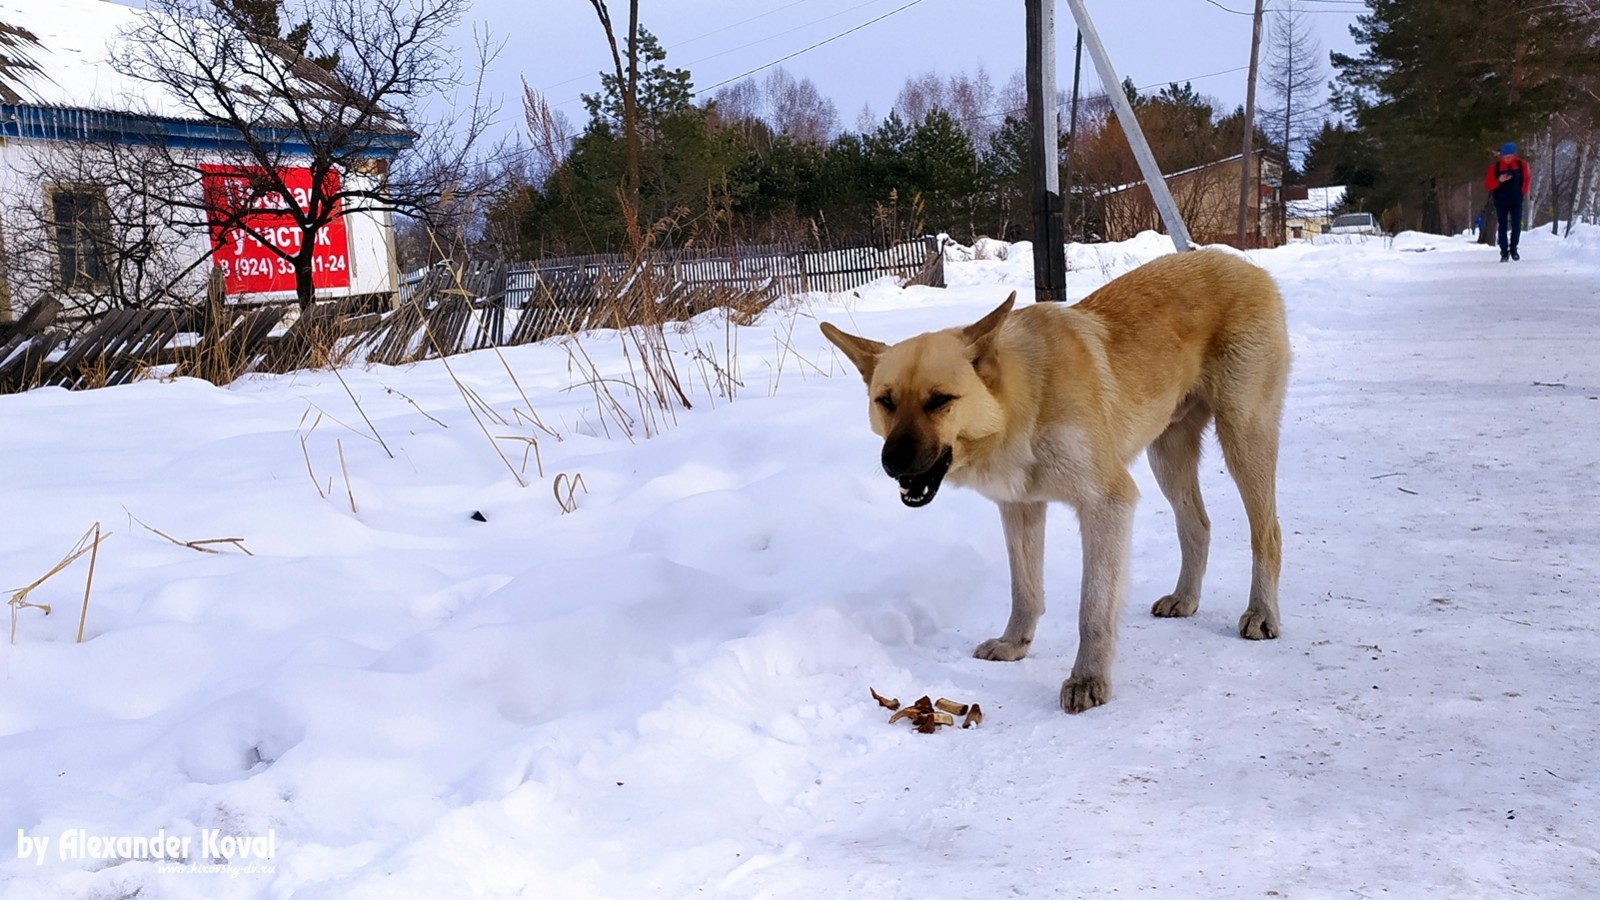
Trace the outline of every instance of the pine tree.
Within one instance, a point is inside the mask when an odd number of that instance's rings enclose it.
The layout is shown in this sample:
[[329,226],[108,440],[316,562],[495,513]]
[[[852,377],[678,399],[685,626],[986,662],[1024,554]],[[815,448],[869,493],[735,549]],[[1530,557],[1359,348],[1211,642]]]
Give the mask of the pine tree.
[[[641,27],[638,38],[639,82],[636,114],[639,120],[641,136],[648,136],[660,128],[667,117],[691,108],[694,95],[690,73],[685,69],[668,68],[665,63],[666,53],[655,35]],[[622,87],[615,73],[601,72],[601,93],[580,95],[591,119],[591,127],[600,123],[619,126],[623,119]]]
[[969,137],[949,113],[941,109],[932,109],[912,133],[906,147],[911,169],[913,190],[920,194],[929,227],[950,232],[970,241],[974,227],[973,217],[978,191],[978,157]]
[[1575,17],[1577,8],[1544,0],[1369,0],[1369,10],[1350,31],[1364,48],[1361,56],[1331,55],[1339,78],[1334,101],[1382,151],[1389,172],[1374,188],[1374,199],[1389,207],[1421,210],[1405,214],[1405,223],[1436,232],[1462,227],[1464,222],[1447,223],[1441,201],[1445,188],[1475,179],[1502,141],[1523,139],[1543,129],[1554,115],[1581,102],[1578,86],[1600,69],[1600,55],[1593,52],[1594,28]]
[[1002,124],[990,137],[981,163],[990,200],[985,220],[993,224],[993,236],[1003,240],[1011,240],[1021,236],[1021,228],[1026,224],[1029,213],[1031,179],[1028,164],[1032,131],[1025,118],[1007,116]]
[[1310,138],[1302,164],[1304,178],[1307,184],[1315,186],[1346,186],[1346,206],[1359,207],[1381,176],[1382,168],[1380,155],[1366,136],[1341,123],[1324,122],[1321,130]]

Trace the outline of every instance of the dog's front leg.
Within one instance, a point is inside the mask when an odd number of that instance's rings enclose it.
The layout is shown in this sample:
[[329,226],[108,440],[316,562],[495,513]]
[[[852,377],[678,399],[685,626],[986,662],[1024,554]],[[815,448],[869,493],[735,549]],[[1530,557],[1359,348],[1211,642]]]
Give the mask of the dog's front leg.
[[1011,578],[1012,611],[1003,635],[999,638],[986,640],[975,649],[974,656],[983,659],[1005,661],[1019,660],[1026,656],[1035,632],[1037,621],[1044,609],[1043,594],[1043,564],[1046,506],[1045,502],[1001,502],[1000,507]]
[[1069,677],[1063,684],[1060,696],[1061,707],[1068,713],[1077,713],[1103,704],[1110,699],[1110,674],[1122,604],[1125,595],[1134,506],[1132,499],[1115,494],[1099,498],[1081,508],[1079,514],[1083,551],[1080,608],[1080,641],[1077,656]]

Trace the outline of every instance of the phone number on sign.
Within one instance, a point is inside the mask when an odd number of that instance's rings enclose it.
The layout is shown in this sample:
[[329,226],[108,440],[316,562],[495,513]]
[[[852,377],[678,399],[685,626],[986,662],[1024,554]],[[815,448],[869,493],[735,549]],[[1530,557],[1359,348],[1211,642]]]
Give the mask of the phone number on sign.
[[[247,257],[234,260],[221,259],[218,264],[227,277],[252,277],[294,274],[294,267],[291,261],[283,258],[254,258]],[[312,273],[339,272],[347,268],[347,258],[340,256],[325,257],[317,256],[312,259]]]

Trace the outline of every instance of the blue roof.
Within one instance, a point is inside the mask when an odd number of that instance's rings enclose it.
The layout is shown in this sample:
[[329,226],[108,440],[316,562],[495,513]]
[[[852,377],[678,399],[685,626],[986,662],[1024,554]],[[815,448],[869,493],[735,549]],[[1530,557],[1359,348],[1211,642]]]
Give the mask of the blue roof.
[[[251,149],[241,132],[226,125],[121,112],[27,104],[0,104],[0,138],[154,146],[191,150],[232,152]],[[415,136],[405,131],[364,133],[351,139],[346,146],[354,155],[377,159],[390,159],[413,143]],[[325,136],[287,127],[257,127],[250,130],[253,137],[288,155],[305,155],[311,153],[311,142],[323,140]]]

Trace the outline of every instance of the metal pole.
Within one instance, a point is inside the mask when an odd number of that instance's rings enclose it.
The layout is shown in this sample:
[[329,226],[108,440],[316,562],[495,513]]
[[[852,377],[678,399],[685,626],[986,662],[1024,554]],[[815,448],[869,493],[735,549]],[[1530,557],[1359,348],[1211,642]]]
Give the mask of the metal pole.
[[1139,125],[1136,117],[1082,0],[1065,0],[1072,12],[1103,86],[1112,104],[1158,210],[1176,249],[1181,252],[1190,249],[1190,238],[1174,200]]
[[1028,114],[1031,128],[1030,159],[1032,170],[1032,202],[1035,290],[1035,301],[1062,301],[1065,297],[1065,258],[1059,187],[1059,132],[1055,82],[1054,0],[1026,0],[1027,73],[1026,78]]
[[1259,50],[1264,0],[1255,0],[1251,47],[1245,108],[1244,112],[1241,171],[1237,225],[1237,244],[1240,249],[1246,249],[1246,229],[1250,204],[1250,177],[1254,130],[1254,114]]

